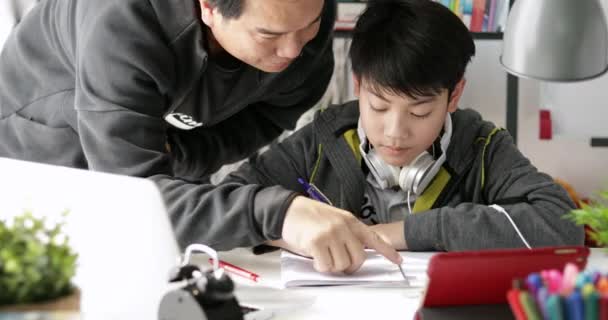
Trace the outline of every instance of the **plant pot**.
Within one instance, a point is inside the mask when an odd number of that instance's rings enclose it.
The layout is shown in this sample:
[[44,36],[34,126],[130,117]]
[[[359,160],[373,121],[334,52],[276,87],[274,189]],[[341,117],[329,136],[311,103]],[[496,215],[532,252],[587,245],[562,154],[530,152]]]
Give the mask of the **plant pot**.
[[80,291],[78,288],[74,288],[74,289],[70,295],[65,296],[49,301],[27,304],[23,304],[0,306],[0,314],[6,312],[37,312],[41,311],[43,312],[54,311],[80,312]]

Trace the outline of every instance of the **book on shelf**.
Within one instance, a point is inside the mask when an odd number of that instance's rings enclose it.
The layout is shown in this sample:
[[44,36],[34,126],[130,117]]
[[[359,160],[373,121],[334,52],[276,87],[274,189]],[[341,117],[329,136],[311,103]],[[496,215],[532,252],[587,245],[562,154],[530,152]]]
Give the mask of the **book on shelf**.
[[357,20],[361,13],[365,10],[366,4],[365,2],[338,2],[337,15],[334,28],[336,30],[353,30]]
[[470,29],[471,27],[472,20],[473,14],[473,0],[462,0],[462,5],[463,3],[462,10],[462,16],[461,18],[465,26]]
[[432,0],[438,2],[447,7],[463,20],[463,23],[468,27],[471,32],[485,32],[492,33],[504,31],[507,20],[509,8],[509,0]]
[[485,4],[486,0],[474,0],[473,5],[473,13],[472,17],[471,24],[469,28],[471,32],[482,32],[483,30],[483,24],[485,9]]
[[[471,32],[483,32],[492,33],[503,32],[505,28],[507,20],[509,8],[509,0],[433,0],[447,7],[459,17]],[[366,1],[338,1],[337,15],[334,29],[340,31],[348,31],[353,29],[359,16],[366,9]]]

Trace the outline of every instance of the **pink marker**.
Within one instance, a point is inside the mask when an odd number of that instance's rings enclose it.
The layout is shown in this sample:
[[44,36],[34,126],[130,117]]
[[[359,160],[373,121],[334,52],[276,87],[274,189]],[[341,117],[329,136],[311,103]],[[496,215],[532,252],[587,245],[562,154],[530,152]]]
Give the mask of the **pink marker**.
[[552,269],[550,270],[549,270],[547,275],[548,277],[548,286],[547,286],[550,293],[555,294],[559,293],[560,287],[561,289],[562,280],[562,276],[559,270]]
[[575,287],[577,275],[578,275],[579,271],[578,267],[572,263],[567,263],[564,269],[560,290],[560,293],[565,296],[570,295]]

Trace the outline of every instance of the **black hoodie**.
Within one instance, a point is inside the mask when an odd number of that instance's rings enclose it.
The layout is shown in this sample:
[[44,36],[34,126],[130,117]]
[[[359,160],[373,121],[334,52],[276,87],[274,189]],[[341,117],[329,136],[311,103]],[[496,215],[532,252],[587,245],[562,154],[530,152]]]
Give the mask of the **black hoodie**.
[[[0,156],[149,178],[157,182],[164,196],[181,245],[200,241],[212,245],[222,241],[213,237],[212,225],[230,223],[222,218],[227,211],[239,212],[239,222],[268,236],[263,218],[248,216],[242,202],[234,202],[235,198],[252,199],[264,193],[255,187],[216,187],[199,182],[223,165],[247,156],[276,137],[285,129],[292,129],[300,115],[316,103],[324,93],[333,72],[333,55],[331,49],[331,34],[335,17],[335,0],[326,0],[320,31],[304,48],[301,56],[281,73],[264,73],[245,65],[242,74],[225,86],[218,79],[209,76],[208,67],[210,62],[205,47],[205,28],[198,17],[194,0],[46,0],[37,5],[15,29],[7,41],[0,57]],[[239,245],[250,245],[246,236],[235,233]],[[213,88],[220,88],[224,97],[214,97]]]

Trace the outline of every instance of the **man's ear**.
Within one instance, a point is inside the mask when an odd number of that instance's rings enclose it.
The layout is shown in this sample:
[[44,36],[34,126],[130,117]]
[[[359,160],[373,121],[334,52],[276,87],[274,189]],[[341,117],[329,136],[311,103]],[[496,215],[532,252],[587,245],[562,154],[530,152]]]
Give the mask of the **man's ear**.
[[207,0],[198,0],[200,4],[201,12],[201,19],[205,25],[206,25],[210,28],[212,28],[214,24],[215,17],[213,16],[217,13],[215,12],[214,11],[215,7]]
[[352,76],[353,82],[354,88],[353,86],[354,91],[354,95],[357,97],[359,97],[360,93],[360,82],[358,77],[353,73]]
[[449,112],[454,112],[457,110],[459,101],[463,93],[466,82],[465,78],[463,77],[456,85],[453,90],[450,97],[447,110]]

